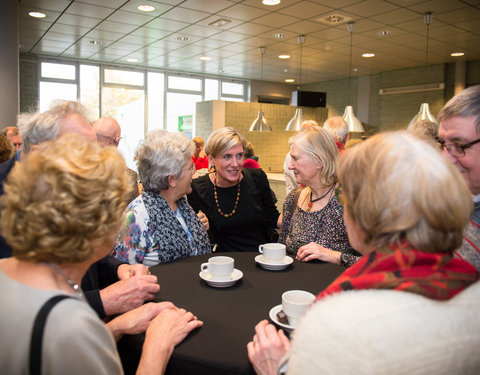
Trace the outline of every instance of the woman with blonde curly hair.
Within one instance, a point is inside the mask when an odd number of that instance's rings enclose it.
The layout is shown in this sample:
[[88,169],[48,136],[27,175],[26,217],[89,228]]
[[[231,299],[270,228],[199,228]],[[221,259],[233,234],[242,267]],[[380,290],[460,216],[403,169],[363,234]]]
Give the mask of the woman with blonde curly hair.
[[[127,185],[123,157],[112,147],[103,148],[80,137],[68,134],[54,143],[46,143],[27,154],[23,161],[16,164],[5,185],[5,193],[1,199],[1,232],[13,249],[13,257],[0,260],[0,281],[2,348],[0,352],[0,362],[5,373],[28,373],[29,369],[50,374],[121,374],[122,370],[114,339],[125,333],[137,334],[147,330],[144,351],[139,368],[140,372],[162,373],[174,346],[192,330],[202,324],[190,313],[176,308],[170,303],[144,305],[110,321],[106,327],[86,302],[79,286],[83,276],[91,264],[104,257],[113,244],[119,227]],[[34,341],[39,312],[57,297],[66,298],[54,305],[43,327],[43,338],[39,347],[29,346]]]

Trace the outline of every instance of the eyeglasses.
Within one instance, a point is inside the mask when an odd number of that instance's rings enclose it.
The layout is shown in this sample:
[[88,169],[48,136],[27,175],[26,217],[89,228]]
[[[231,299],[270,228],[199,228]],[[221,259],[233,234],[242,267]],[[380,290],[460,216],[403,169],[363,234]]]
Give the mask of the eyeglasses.
[[109,142],[111,142],[117,146],[120,142],[122,138],[123,137],[117,136],[119,137],[111,137],[96,133],[97,140],[101,140]]
[[449,152],[452,156],[457,157],[464,157],[467,149],[478,143],[480,143],[480,138],[471,142],[461,145],[463,144],[457,144],[455,143],[447,145],[443,140],[438,140],[438,144],[442,150],[445,150]]

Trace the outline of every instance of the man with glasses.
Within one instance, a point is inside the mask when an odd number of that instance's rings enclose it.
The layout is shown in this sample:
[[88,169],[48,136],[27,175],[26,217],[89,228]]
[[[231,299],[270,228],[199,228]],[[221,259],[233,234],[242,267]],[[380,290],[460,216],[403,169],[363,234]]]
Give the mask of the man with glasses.
[[[94,121],[92,125],[96,133],[97,142],[103,147],[107,146],[111,146],[118,147],[119,143],[122,139],[121,134],[121,128],[117,121],[110,117],[103,117],[95,121]],[[134,200],[139,194],[138,182],[138,178],[137,174],[134,170],[127,168],[129,179],[128,181],[129,185],[129,191],[126,198],[126,202],[127,204]]]
[[460,171],[474,197],[474,213],[464,233],[464,241],[462,247],[455,252],[456,256],[464,259],[480,270],[480,84],[464,90],[454,97],[443,107],[438,116],[440,124],[439,129],[439,142],[444,154]]

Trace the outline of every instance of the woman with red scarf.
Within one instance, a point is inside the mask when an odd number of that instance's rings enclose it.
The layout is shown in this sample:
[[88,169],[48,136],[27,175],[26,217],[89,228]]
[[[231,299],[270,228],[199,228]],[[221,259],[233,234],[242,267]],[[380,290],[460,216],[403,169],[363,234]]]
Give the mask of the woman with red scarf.
[[357,147],[347,150],[338,161],[338,176],[342,186],[342,202],[344,206],[344,218],[350,244],[364,256],[317,296],[317,300],[301,320],[290,342],[284,334],[264,320],[256,326],[254,340],[247,345],[249,358],[258,374],[276,374],[279,367],[286,363],[288,374],[314,374],[337,373],[374,374],[479,373],[480,320],[477,315],[480,308],[480,290],[479,275],[475,268],[463,260],[453,258],[453,251],[462,244],[463,229],[468,222],[472,209],[471,195],[460,174],[433,146],[404,132],[391,132],[377,135]]

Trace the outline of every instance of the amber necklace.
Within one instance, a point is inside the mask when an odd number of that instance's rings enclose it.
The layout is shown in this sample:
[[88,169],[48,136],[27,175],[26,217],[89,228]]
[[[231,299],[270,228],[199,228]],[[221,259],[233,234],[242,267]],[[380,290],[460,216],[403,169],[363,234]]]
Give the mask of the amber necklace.
[[221,216],[225,217],[226,218],[230,217],[234,214],[235,214],[238,204],[240,195],[240,181],[237,183],[238,187],[236,199],[232,212],[228,214],[223,213],[219,206],[218,197],[216,186],[217,178],[216,179],[216,174],[215,172],[214,181],[214,199],[216,204],[217,210]]
[[310,211],[312,206],[313,206],[313,203],[318,201],[322,199],[328,195],[332,190],[334,188],[335,184],[333,184],[330,188],[325,194],[318,198],[314,199],[312,199],[313,195],[313,193],[311,189],[310,190],[310,195],[309,200],[308,207],[307,211],[309,212]]

